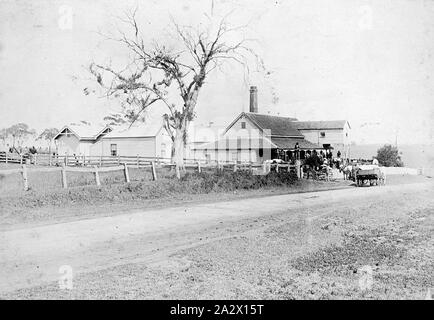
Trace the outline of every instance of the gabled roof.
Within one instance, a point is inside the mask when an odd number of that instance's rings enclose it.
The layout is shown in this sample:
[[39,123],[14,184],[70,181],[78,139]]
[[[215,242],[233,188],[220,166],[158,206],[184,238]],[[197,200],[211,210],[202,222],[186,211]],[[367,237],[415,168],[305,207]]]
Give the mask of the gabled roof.
[[136,123],[130,127],[129,125],[120,126],[115,128],[114,130],[103,137],[103,139],[116,138],[131,138],[150,137],[157,136],[163,127],[162,121],[157,121],[155,122],[140,123]]
[[304,139],[290,138],[271,137],[271,140],[276,147],[280,149],[293,150],[295,149],[295,144],[298,143],[299,145],[299,149],[302,150],[307,150],[324,149],[323,147],[317,144],[316,144]]
[[245,137],[231,138],[227,136],[210,143],[206,143],[197,146],[193,146],[192,149],[197,150],[235,150],[258,149],[272,149],[279,148],[277,149],[295,150],[295,144],[298,143],[300,150],[307,150],[324,149],[323,147],[314,143],[308,141],[303,138],[274,137],[269,138],[263,137]]
[[347,120],[332,120],[330,121],[294,121],[294,126],[300,130],[310,130],[329,129],[344,129],[346,122],[347,124]]
[[304,137],[298,130],[296,126],[292,123],[298,119],[294,118],[284,117],[267,115],[255,113],[246,112],[242,112],[228,127],[225,131],[225,133],[243,116],[244,116],[259,128],[263,131],[266,130],[271,130],[271,136],[288,137]]
[[108,129],[112,130],[110,126],[92,125],[83,125],[71,124],[63,127],[59,132],[54,138],[55,139],[56,139],[67,129],[79,139],[82,140],[95,140]]
[[258,149],[262,148],[264,149],[277,148],[271,141],[271,140],[265,137],[239,137],[235,138],[226,136],[215,141],[192,146],[191,149],[196,150],[234,150]]

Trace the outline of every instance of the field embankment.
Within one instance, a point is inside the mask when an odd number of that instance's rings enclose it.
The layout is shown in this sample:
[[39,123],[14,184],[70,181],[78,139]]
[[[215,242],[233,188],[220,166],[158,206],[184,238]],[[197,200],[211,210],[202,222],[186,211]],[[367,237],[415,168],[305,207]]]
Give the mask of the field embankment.
[[[179,180],[170,175],[155,181],[151,181],[145,172],[137,170],[142,176],[134,176],[134,181],[124,184],[122,176],[118,176],[114,173],[106,176],[107,181],[100,186],[86,185],[86,177],[81,176],[76,186],[67,189],[57,188],[34,188],[26,192],[8,190],[0,194],[0,207],[1,227],[25,223],[46,223],[50,221],[58,222],[67,219],[87,218],[97,215],[106,215],[117,214],[130,210],[175,205],[190,202],[202,202],[226,200],[248,197],[255,197],[273,194],[301,192],[347,187],[349,183],[340,181],[332,182],[297,180],[296,176],[290,173],[281,172],[260,176],[254,175],[246,171],[202,173],[187,173]],[[3,184],[1,188],[8,189],[7,185]],[[43,177],[38,178],[42,181]]]

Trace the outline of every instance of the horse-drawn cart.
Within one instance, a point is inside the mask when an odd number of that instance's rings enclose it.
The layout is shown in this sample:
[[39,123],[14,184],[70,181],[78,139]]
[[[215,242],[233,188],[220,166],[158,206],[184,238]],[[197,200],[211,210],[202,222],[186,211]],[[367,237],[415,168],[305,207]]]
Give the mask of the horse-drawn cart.
[[375,185],[373,184],[378,185],[378,181],[383,180],[382,177],[382,173],[379,167],[374,165],[366,165],[364,166],[362,165],[355,170],[355,174],[354,176],[356,184],[356,186],[362,186],[368,183],[369,183],[370,186]]

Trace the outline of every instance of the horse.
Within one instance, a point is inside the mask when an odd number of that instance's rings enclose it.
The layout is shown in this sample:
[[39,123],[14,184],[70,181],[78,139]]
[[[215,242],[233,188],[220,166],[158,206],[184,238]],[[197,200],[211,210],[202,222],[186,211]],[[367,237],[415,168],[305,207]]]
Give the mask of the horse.
[[339,169],[340,172],[343,173],[344,180],[350,180],[352,177],[353,166],[351,165],[341,165]]
[[380,171],[378,179],[379,185],[384,185],[382,186],[386,185],[386,173],[383,167],[379,167],[379,171]]

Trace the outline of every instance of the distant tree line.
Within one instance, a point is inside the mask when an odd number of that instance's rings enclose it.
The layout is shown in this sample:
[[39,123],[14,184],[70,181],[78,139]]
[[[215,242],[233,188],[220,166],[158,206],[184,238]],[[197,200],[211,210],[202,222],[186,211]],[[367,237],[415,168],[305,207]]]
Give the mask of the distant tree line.
[[[23,123],[18,123],[9,127],[0,129],[0,140],[3,146],[6,150],[5,151],[21,153],[23,152],[25,142],[30,138],[34,138],[37,140],[42,140],[47,142],[47,146],[51,154],[51,148],[53,143],[53,139],[58,132],[58,128],[49,128],[45,129],[38,135],[36,130],[31,128],[27,124]],[[29,150],[36,151],[33,145]]]

